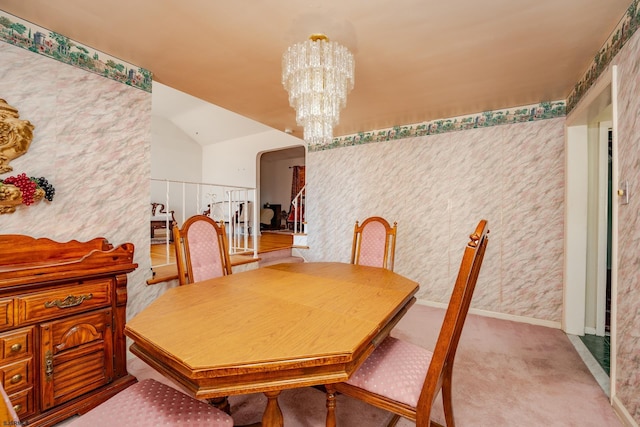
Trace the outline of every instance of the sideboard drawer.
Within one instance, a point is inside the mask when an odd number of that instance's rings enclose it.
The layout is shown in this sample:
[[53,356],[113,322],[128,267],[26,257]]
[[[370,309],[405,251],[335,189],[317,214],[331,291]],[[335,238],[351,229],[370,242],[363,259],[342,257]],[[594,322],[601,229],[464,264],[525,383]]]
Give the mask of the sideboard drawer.
[[33,327],[31,327],[0,334],[0,364],[3,364],[9,361],[16,360],[33,354]]
[[32,374],[33,370],[32,363],[32,358],[27,359],[9,364],[0,367],[0,374],[2,378],[3,387],[8,395],[23,389],[27,386],[32,384]]
[[110,290],[111,280],[106,279],[99,281],[90,281],[80,284],[61,287],[57,289],[16,297],[19,313],[19,324],[32,323],[55,318],[69,314],[72,314],[111,305],[111,294]]
[[12,297],[8,299],[0,299],[0,330],[9,329],[14,325],[14,301]]
[[[35,412],[34,401],[34,391],[32,387],[28,388],[28,389],[15,393],[8,396],[18,417],[22,419],[27,416],[32,414]],[[23,425],[27,425],[26,421]]]

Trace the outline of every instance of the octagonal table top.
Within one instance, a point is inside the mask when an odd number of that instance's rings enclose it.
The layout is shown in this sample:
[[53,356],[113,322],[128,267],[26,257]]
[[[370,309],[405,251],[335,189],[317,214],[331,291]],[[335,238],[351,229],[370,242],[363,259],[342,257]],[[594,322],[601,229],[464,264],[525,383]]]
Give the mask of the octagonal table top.
[[133,340],[131,351],[163,374],[176,380],[198,398],[207,398],[345,381],[388,333],[410,306],[419,287],[417,283],[398,274],[384,269],[339,263],[294,263],[276,265],[169,289],[126,324],[125,334]]

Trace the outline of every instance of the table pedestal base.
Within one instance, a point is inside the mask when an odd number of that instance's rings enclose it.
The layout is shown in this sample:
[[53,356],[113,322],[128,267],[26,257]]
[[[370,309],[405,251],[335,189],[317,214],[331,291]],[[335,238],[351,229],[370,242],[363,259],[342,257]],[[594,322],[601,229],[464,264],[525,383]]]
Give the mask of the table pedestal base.
[[231,415],[230,410],[230,404],[227,396],[222,396],[224,397],[219,397],[206,399],[209,404],[217,408],[230,415]]
[[326,405],[327,409],[326,422],[326,427],[336,427],[336,417],[335,413],[336,401],[336,397],[337,393],[333,385],[325,385],[326,393]]
[[275,391],[270,391],[264,393],[268,400],[266,408],[263,417],[262,422],[262,426],[267,427],[283,427],[283,416],[277,400],[277,399],[281,392],[279,389]]
[[[235,427],[283,427],[283,416],[277,400],[281,392],[280,390],[264,393],[268,400],[261,422]],[[230,414],[230,405],[227,397],[221,397],[217,398],[206,399],[213,406]]]

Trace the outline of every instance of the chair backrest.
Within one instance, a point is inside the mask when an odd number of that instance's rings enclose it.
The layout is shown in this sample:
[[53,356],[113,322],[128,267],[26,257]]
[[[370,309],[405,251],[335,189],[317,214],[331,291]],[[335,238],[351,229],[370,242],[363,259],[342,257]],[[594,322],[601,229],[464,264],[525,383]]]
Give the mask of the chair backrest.
[[187,219],[181,228],[174,226],[174,237],[178,272],[180,285],[187,284],[225,275],[231,274],[231,269],[226,232],[224,222],[217,223],[206,215],[196,215]]
[[393,227],[383,218],[375,216],[364,220],[360,226],[356,220],[354,231],[351,259],[352,264],[380,267],[393,271],[397,226],[397,222],[394,222]]
[[429,425],[430,409],[440,390],[444,381],[450,381],[455,355],[462,330],[464,325],[486,249],[488,229],[486,220],[481,220],[475,230],[466,246],[456,281],[450,299],[436,344],[423,388],[417,404],[417,425]]

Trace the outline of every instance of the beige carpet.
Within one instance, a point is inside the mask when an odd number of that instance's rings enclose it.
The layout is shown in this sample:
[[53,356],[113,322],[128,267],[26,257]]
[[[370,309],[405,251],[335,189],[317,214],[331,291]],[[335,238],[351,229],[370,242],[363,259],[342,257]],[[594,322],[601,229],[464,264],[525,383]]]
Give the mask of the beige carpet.
[[[457,427],[527,427],[552,426],[609,427],[622,426],[610,405],[607,397],[586,367],[566,335],[560,330],[470,315],[463,331],[454,369],[454,407]],[[283,390],[279,400],[285,420],[285,427],[319,427],[325,424],[325,402],[323,393],[313,388]],[[393,335],[430,348],[434,345],[444,311],[415,304],[394,330]],[[389,414],[343,395],[337,400],[337,419],[339,427],[384,427],[390,418]],[[230,397],[232,415],[236,424],[246,424],[259,421],[266,401],[262,394]],[[172,384],[138,359],[130,360],[130,372],[140,379],[150,376]],[[444,424],[439,400],[434,410],[433,419]],[[403,427],[415,425],[403,418],[398,425]]]

